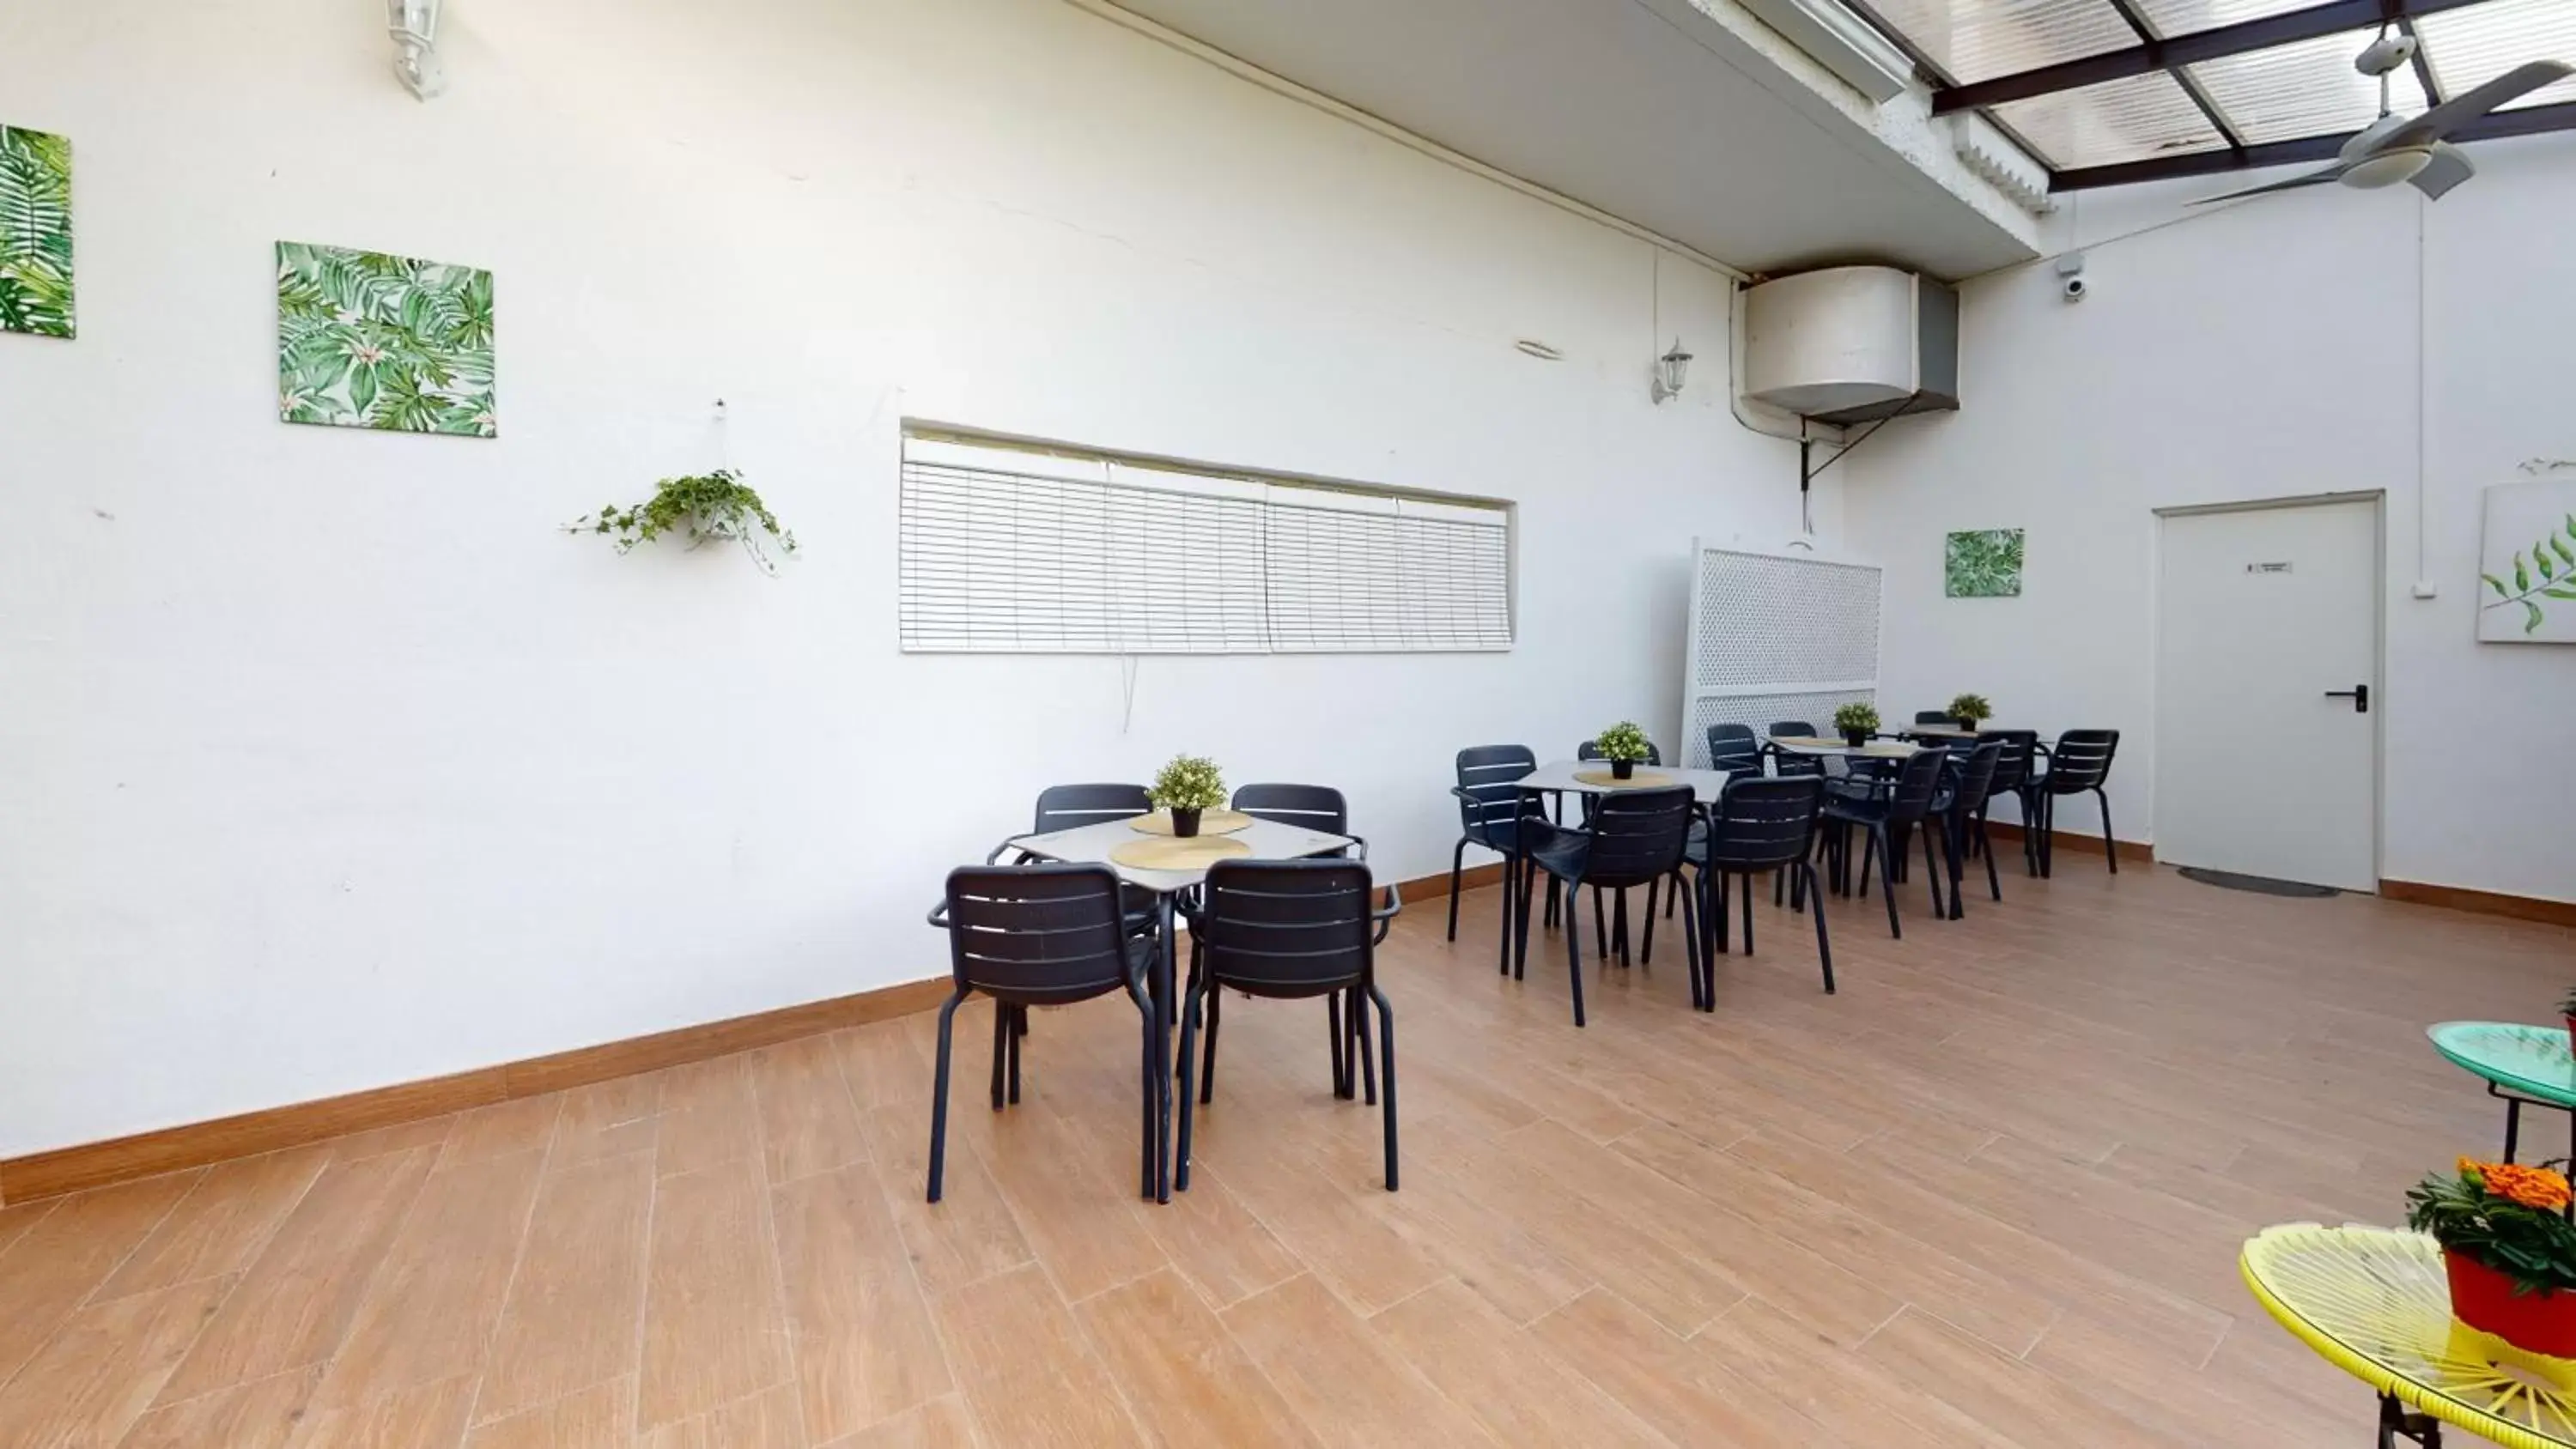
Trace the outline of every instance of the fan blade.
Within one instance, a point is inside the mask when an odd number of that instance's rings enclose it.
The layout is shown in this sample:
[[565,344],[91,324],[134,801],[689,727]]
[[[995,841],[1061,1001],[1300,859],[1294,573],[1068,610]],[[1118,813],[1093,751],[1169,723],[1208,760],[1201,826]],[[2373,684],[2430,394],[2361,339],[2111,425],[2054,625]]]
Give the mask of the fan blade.
[[2440,139],[2457,128],[2523,96],[2576,72],[2576,68],[2549,59],[2526,63],[2437,106],[2389,134],[2376,149],[2422,144]]
[[2423,169],[2410,179],[2410,183],[2419,189],[2428,199],[2438,200],[2449,191],[2475,174],[2474,166],[2465,153],[2449,143],[2437,143],[2433,146],[2431,159]]
[[2203,205],[2337,181],[2345,168],[2339,164],[2318,171],[2260,186],[2196,200],[2189,205]]

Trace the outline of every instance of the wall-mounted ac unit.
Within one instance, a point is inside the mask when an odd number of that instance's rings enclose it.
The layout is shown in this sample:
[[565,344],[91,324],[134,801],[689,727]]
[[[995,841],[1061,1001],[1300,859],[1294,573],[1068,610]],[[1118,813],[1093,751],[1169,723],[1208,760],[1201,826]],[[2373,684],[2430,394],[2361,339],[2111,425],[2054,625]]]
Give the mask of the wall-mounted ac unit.
[[1958,298],[1952,288],[1895,268],[1854,265],[1783,277],[1754,285],[1746,292],[1745,396],[1750,400],[1837,426],[1864,422],[1898,413],[1957,409]]

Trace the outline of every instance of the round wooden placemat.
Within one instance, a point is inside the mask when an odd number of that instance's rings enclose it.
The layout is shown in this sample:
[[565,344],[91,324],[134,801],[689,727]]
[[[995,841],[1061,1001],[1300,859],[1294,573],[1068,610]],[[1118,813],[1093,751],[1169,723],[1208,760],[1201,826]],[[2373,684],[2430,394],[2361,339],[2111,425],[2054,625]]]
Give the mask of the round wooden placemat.
[[1654,786],[1665,786],[1674,783],[1670,776],[1640,771],[1627,779],[1619,779],[1607,770],[1574,772],[1573,778],[1582,783],[1616,789],[1640,788]]
[[[1242,831],[1253,823],[1253,817],[1230,809],[1206,809],[1201,814],[1200,831],[1202,835],[1225,835]],[[1131,829],[1145,834],[1169,837],[1174,833],[1170,811],[1159,810],[1146,815],[1131,818],[1128,823]]]
[[1202,836],[1187,838],[1147,836],[1118,845],[1109,852],[1112,861],[1132,868],[1179,871],[1201,869],[1225,858],[1249,856],[1252,849],[1247,843],[1224,836]]

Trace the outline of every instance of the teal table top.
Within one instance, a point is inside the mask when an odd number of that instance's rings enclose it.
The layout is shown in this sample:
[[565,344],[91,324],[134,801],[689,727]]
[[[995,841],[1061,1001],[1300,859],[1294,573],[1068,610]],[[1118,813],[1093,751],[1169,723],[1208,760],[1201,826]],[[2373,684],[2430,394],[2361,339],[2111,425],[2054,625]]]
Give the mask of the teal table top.
[[2427,1035],[2438,1052],[2453,1064],[2498,1086],[2551,1104],[2576,1108],[2576,1053],[2571,1053],[2569,1033],[2562,1028],[2499,1022],[2446,1022],[2427,1027]]

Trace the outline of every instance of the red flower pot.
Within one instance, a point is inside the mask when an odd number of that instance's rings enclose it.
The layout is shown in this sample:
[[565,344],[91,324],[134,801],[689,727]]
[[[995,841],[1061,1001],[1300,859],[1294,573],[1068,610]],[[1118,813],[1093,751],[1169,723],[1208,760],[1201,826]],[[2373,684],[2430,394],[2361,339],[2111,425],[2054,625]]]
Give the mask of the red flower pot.
[[2491,1334],[2522,1350],[2555,1357],[2576,1358],[2576,1292],[2535,1291],[2518,1294],[2513,1278],[2455,1250],[2444,1249],[2444,1260],[2450,1288],[2453,1316],[2470,1327]]

